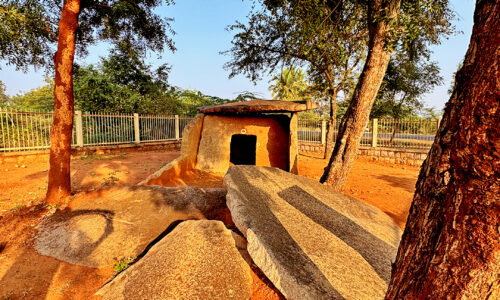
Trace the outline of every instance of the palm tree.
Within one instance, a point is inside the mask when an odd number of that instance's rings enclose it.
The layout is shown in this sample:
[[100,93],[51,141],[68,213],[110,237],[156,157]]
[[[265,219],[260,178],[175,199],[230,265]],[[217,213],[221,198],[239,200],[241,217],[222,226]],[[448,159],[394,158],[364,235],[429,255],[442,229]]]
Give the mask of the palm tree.
[[281,100],[288,101],[299,100],[303,100],[308,97],[307,93],[308,85],[305,79],[305,72],[301,69],[297,69],[293,67],[289,69],[283,69],[280,75],[272,77],[273,84],[269,86],[269,90],[271,91],[271,95],[274,100]]

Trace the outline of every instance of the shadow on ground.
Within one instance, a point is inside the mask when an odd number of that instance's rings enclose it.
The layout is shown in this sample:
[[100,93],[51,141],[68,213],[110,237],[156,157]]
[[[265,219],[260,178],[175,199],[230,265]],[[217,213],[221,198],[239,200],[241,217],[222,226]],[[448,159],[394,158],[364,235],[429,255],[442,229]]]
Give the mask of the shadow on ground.
[[375,178],[377,178],[383,180],[389,183],[391,186],[404,189],[405,190],[412,193],[415,189],[416,179],[414,178],[402,177],[390,175],[380,175]]
[[[9,299],[43,299],[47,298],[56,299],[65,299],[72,298],[75,294],[86,298],[91,296],[94,291],[88,287],[103,284],[113,272],[111,268],[104,270],[69,264],[48,256],[40,255],[33,247],[32,233],[34,225],[39,221],[41,216],[46,212],[43,207],[39,206],[35,210],[30,209],[5,217],[5,220],[0,220],[0,234],[7,239],[4,250],[0,255],[0,296]],[[112,214],[105,212],[106,228],[102,236],[87,249],[81,251],[83,255],[99,245],[113,230],[112,221]],[[102,211],[70,211],[65,214],[70,218],[85,215],[96,214],[102,216]]]

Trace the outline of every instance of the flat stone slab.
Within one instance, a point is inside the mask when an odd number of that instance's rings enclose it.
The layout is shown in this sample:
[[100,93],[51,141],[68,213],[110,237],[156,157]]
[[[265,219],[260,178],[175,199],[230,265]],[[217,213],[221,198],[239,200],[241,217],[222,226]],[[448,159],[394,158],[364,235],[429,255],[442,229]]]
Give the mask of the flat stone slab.
[[236,102],[228,103],[219,105],[215,105],[199,107],[198,111],[205,114],[228,113],[255,113],[278,112],[297,112],[315,109],[319,107],[317,103],[309,101],[289,101],[267,100],[255,99],[255,100]]
[[98,291],[97,295],[101,295],[103,300],[135,299],[249,299],[251,295],[252,280],[250,267],[243,259],[237,249],[231,231],[227,229],[222,222],[203,220],[201,221],[186,221],[181,223],[170,233],[151,248],[148,253],[137,262],[121,273],[113,280]]
[[288,299],[383,299],[390,278],[391,264],[395,258],[401,234],[399,227],[382,211],[359,200],[334,191],[330,187],[308,178],[292,174],[275,168],[250,166],[233,166],[228,171],[224,179],[224,183],[228,190],[227,201],[233,220],[238,228],[247,237],[249,253],[255,263],[283,294]]
[[138,256],[148,245],[152,241],[169,228],[171,224],[179,220],[198,219],[204,219],[212,214],[225,207],[225,190],[213,188],[174,187],[170,188],[157,186],[120,186],[79,195],[71,201],[70,208],[57,212],[39,225],[34,245],[36,251],[41,254],[74,264],[92,267],[99,267],[113,265],[115,261]]

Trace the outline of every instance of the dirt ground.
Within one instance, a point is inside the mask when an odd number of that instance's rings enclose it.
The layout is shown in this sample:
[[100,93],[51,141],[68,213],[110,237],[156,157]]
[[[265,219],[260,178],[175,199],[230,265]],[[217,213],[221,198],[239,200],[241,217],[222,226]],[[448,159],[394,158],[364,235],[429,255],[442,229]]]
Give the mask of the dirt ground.
[[[168,162],[176,158],[180,152],[158,151],[150,151],[148,152],[139,152],[123,153],[118,155],[84,156],[72,159],[71,167],[72,185],[73,192],[91,191],[101,187],[116,184],[136,184]],[[35,163],[20,164],[16,163],[6,163],[0,164],[0,215],[11,210],[18,210],[22,207],[37,203],[43,200],[46,191],[48,168],[48,158]]]
[[[47,181],[48,162],[47,160],[23,165],[12,163],[0,164],[0,299],[87,299],[101,286],[115,275],[113,267],[98,269],[72,265],[49,257],[40,255],[32,248],[32,238],[34,230],[41,220],[55,211],[55,208],[45,206],[42,202]],[[377,206],[393,218],[398,225],[403,228],[412,198],[418,173],[418,167],[407,167],[356,159],[347,182],[345,193]],[[73,191],[84,192],[115,184],[136,184],[165,164],[178,156],[180,152],[150,151],[107,156],[94,156],[77,158],[72,160],[72,173]],[[327,161],[302,155],[299,160],[300,174],[316,179],[320,176]],[[223,186],[219,177],[196,172],[181,181],[177,181],[172,185]],[[255,274],[254,299],[279,299],[279,294],[272,290],[271,284],[261,277]]]
[[[377,162],[357,157],[349,174],[344,193],[364,201],[377,207],[387,214],[403,229],[405,224],[415,189],[415,186],[420,167],[398,165],[382,162]],[[323,170],[327,163],[326,160],[305,156],[300,156],[299,163],[299,170],[300,174],[317,180],[321,177]]]

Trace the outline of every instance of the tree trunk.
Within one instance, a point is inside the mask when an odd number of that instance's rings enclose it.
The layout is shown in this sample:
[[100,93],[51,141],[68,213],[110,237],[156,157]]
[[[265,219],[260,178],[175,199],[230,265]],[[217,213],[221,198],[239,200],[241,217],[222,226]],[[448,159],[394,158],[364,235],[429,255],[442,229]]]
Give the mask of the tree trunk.
[[51,139],[50,156],[50,166],[46,199],[47,203],[55,204],[60,202],[65,198],[71,194],[70,163],[74,106],[73,85],[73,65],[75,49],[75,33],[78,26],[78,16],[80,8],[80,0],[65,0],[59,25],[58,49],[54,57],[55,69],[55,81],[54,94],[55,106],[53,123],[50,135]]
[[340,124],[335,146],[329,162],[320,181],[331,185],[336,190],[341,191],[345,183],[362,136],[365,127],[367,123],[372,106],[384,77],[390,59],[391,51],[386,47],[387,37],[387,33],[391,26],[389,22],[397,18],[400,4],[400,0],[375,0],[369,2],[368,15],[369,41],[368,48],[369,50],[366,61],[348,108]]
[[499,55],[500,35],[500,1],[479,0],[476,4],[473,32],[463,66],[457,73],[455,87],[444,114],[436,139],[420,172],[413,201],[392,274],[386,299],[500,299],[500,293],[500,175],[500,132],[498,128],[500,121]]
[[328,122],[328,124],[326,136],[326,142],[325,146],[324,157],[325,159],[330,157],[333,151],[334,146],[335,144],[334,135],[336,119],[336,103],[337,89],[333,88],[333,93],[330,98],[330,118]]

